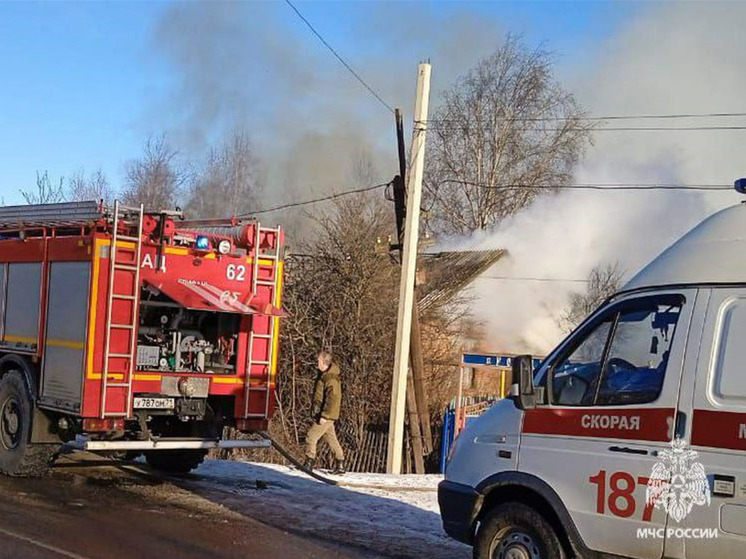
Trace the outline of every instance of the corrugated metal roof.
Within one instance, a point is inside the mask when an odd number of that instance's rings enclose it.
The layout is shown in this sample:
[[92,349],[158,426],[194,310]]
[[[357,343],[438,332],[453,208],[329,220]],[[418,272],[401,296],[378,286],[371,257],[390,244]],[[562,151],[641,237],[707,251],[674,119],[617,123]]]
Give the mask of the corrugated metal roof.
[[505,249],[492,250],[448,251],[433,253],[425,253],[420,256],[421,267],[426,273],[426,282],[418,287],[419,293],[419,305],[420,311],[424,311],[436,304],[443,304],[450,300],[507,253]]

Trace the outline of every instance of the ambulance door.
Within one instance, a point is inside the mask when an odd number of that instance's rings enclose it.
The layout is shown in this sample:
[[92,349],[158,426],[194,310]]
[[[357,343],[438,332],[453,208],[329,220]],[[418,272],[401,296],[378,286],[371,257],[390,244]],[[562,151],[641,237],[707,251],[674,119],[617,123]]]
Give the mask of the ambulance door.
[[[746,556],[746,288],[713,288],[710,294],[697,364],[685,378],[682,388],[682,403],[686,401],[690,409],[684,410],[688,421],[684,438],[699,455],[685,463],[683,483],[674,489],[676,498],[687,507],[691,501],[691,509],[684,509],[685,517],[681,522],[669,521],[669,528],[685,528],[686,530],[669,531],[670,539],[665,548],[684,550],[681,556],[687,559],[740,559]],[[710,490],[709,501],[698,497],[696,490],[699,473],[696,463],[702,464]]]
[[537,377],[537,383],[545,385],[548,403],[525,412],[518,468],[543,480],[557,493],[567,509],[585,544],[592,550],[641,559],[658,559],[663,555],[665,537],[651,537],[653,529],[665,527],[667,513],[646,505],[646,485],[658,452],[668,447],[672,437],[687,336],[696,290],[628,296],[599,311],[580,328],[546,361]]

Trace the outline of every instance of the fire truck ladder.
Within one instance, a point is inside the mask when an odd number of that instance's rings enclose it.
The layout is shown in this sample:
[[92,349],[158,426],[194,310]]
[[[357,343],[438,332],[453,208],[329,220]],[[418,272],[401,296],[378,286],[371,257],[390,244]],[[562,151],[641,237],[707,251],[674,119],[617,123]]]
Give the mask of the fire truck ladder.
[[[272,375],[272,364],[274,360],[274,345],[273,340],[277,318],[270,314],[268,322],[268,331],[264,333],[256,333],[253,324],[249,336],[245,389],[245,403],[244,418],[265,418],[269,415]],[[257,222],[256,226],[255,251],[252,266],[252,293],[257,294],[259,288],[263,286],[271,288],[272,298],[270,302],[274,305],[279,285],[280,275],[278,268],[281,255],[280,238],[282,228],[264,228]],[[250,398],[253,393],[260,393],[264,395],[264,411],[249,413]],[[275,242],[274,249],[269,253],[262,253],[260,249],[262,236],[263,233],[275,233]],[[253,358],[257,341],[267,343],[267,360],[260,360]],[[253,365],[264,367],[266,371],[259,384],[251,385]],[[259,279],[260,260],[271,261],[266,265],[271,266],[271,277],[267,279]]]
[[[112,227],[113,231],[109,257],[109,281],[107,299],[107,308],[105,328],[105,340],[101,398],[101,418],[112,417],[130,417],[132,412],[132,386],[135,367],[135,360],[137,345],[137,322],[140,293],[140,268],[142,245],[143,205],[136,207],[127,207],[115,201]],[[130,301],[132,307],[131,320],[123,323],[115,323],[111,320],[114,300]],[[106,411],[108,388],[119,388],[125,391],[125,411]],[[116,271],[125,271],[134,281],[132,294],[115,293],[115,275]],[[127,332],[127,351],[123,353],[111,353],[111,344],[112,332],[118,330]],[[121,381],[115,378],[116,382],[109,382],[110,359],[125,359],[127,364]],[[118,225],[128,217],[136,217],[136,222],[128,221],[136,232],[135,236],[120,234]],[[117,256],[120,250],[134,252],[134,258],[124,263],[118,260]]]

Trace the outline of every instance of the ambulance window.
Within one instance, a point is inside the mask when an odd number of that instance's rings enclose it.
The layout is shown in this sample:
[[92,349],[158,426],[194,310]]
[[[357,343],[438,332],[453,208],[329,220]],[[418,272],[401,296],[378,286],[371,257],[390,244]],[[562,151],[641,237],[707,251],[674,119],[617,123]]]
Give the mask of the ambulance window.
[[721,312],[720,329],[715,365],[715,371],[713,391],[715,398],[723,404],[743,406],[746,401],[746,374],[744,374],[744,359],[746,359],[746,346],[743,342],[746,331],[746,298],[736,298],[728,301]]
[[552,401],[553,405],[574,406],[587,406],[592,405],[596,390],[605,348],[613,320],[613,315],[596,326],[574,350],[554,367],[552,374]]
[[680,313],[680,306],[653,304],[649,306],[622,311],[615,326],[612,340],[604,366],[596,404],[601,405],[617,405],[640,404],[654,401],[659,397],[662,388],[674,333]]

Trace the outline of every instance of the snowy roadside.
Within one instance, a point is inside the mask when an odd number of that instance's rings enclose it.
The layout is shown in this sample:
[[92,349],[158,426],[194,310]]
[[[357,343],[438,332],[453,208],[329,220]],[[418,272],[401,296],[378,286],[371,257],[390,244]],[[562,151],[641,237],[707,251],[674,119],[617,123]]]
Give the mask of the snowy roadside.
[[[189,484],[201,494],[234,511],[287,530],[360,547],[385,557],[448,559],[468,559],[471,555],[470,548],[448,538],[443,531],[438,510],[436,487],[442,477],[438,475],[424,475],[390,476],[382,474],[351,474],[338,478],[356,487],[338,487],[321,483],[285,466],[234,461],[208,460],[188,478]],[[266,488],[258,490],[257,481]]]

